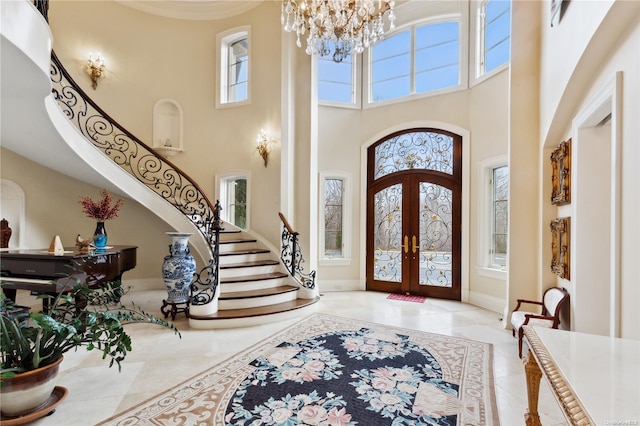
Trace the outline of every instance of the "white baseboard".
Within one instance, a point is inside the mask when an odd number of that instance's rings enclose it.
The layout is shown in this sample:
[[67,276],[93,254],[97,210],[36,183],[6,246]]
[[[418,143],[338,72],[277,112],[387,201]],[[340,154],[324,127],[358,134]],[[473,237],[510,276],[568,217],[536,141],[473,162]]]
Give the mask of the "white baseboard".
[[484,308],[500,314],[500,315],[504,315],[505,303],[503,299],[477,292],[469,291],[469,299],[468,303],[472,304],[472,305]]
[[342,291],[359,291],[364,289],[360,287],[360,280],[356,279],[357,280],[323,280],[318,282],[318,286],[321,293],[323,292]]
[[160,278],[143,278],[139,279],[123,279],[123,286],[125,290],[130,288],[135,291],[156,290],[166,290],[163,280]]

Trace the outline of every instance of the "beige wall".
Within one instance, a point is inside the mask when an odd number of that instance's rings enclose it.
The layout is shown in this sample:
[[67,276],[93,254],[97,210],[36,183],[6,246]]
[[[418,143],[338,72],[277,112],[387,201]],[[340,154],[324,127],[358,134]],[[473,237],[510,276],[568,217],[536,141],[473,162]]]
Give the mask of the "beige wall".
[[319,267],[318,275],[329,290],[337,285],[347,289],[358,283],[362,289],[364,274],[362,260],[365,255],[361,243],[364,230],[362,225],[366,220],[366,208],[364,201],[362,180],[366,178],[366,164],[361,163],[361,152],[368,146],[393,131],[410,127],[416,123],[436,123],[444,127],[456,127],[465,129],[471,133],[469,145],[470,151],[462,154],[471,158],[471,169],[469,175],[463,177],[470,190],[470,205],[462,207],[469,209],[471,219],[470,242],[470,291],[477,291],[492,297],[504,299],[504,283],[494,279],[480,276],[475,267],[480,265],[477,256],[477,233],[478,197],[477,166],[479,162],[493,156],[507,154],[507,94],[508,72],[503,72],[471,89],[449,94],[418,99],[412,101],[358,110],[329,107],[320,107],[320,136],[319,171],[343,171],[352,177],[352,203],[353,207],[351,219],[352,261],[350,265]]
[[565,2],[566,9],[559,24],[551,28],[550,23],[550,2],[539,2],[541,24],[540,75],[540,101],[541,105],[540,124],[541,135],[546,135],[552,126],[560,129],[560,124],[553,119],[557,109],[570,98],[580,97],[580,93],[567,91],[583,53],[590,43],[594,42],[593,36],[615,0],[599,0],[597,1],[587,1]]
[[481,250],[488,250],[487,246],[480,247],[479,237],[484,233],[481,227],[485,224],[480,220],[486,213],[481,196],[485,182],[481,181],[481,162],[503,156],[507,157],[509,142],[509,128],[508,124],[509,110],[509,71],[505,70],[492,78],[472,87],[470,95],[470,107],[471,151],[465,154],[471,156],[471,163],[469,180],[470,184],[470,273],[469,286],[473,296],[484,295],[503,302],[506,297],[506,280],[488,276],[482,274],[479,268],[483,266]]
[[[636,2],[618,1],[612,4],[608,2],[571,2],[564,19],[556,29],[543,26],[543,38],[548,41],[542,46],[553,45],[542,58],[549,63],[543,69],[542,81],[551,80],[554,74],[567,75],[561,101],[557,106],[550,102],[543,105],[543,111],[550,121],[540,140],[541,145],[552,147],[571,137],[573,141],[574,170],[596,180],[590,184],[584,178],[579,181],[590,186],[587,194],[593,197],[602,212],[597,218],[590,218],[584,209],[575,207],[581,201],[573,197],[571,205],[558,208],[545,207],[541,232],[546,233],[548,221],[555,217],[572,216],[572,227],[580,221],[592,220],[593,226],[587,229],[580,227],[579,244],[574,249],[572,269],[577,272],[571,280],[553,279],[557,285],[566,287],[572,295],[571,306],[572,330],[601,334],[617,334],[622,337],[640,339],[640,314],[637,307],[640,302],[640,291],[638,285],[637,263],[640,258],[640,226],[636,216],[640,208],[640,193],[637,186],[640,181],[640,171],[637,166],[640,160],[640,124],[638,119],[640,84],[640,5]],[[579,121],[591,114],[599,99],[611,95],[620,102],[614,108],[612,128],[592,128],[581,126]],[[553,61],[551,55],[556,51],[570,52],[576,45],[561,34],[581,34],[583,39],[586,31],[588,42],[569,64]],[[593,143],[618,145],[619,153],[617,193],[613,190],[609,164],[598,164],[603,161],[608,161],[612,154],[610,146],[603,151],[586,146]],[[610,87],[619,72],[620,92],[616,94]],[[617,238],[611,228],[611,220],[618,220],[620,232]],[[573,187],[572,194],[586,196],[584,187]],[[615,196],[619,196],[619,204],[611,217],[611,205]],[[548,178],[551,172],[545,155],[544,176]],[[583,153],[588,150],[602,158],[585,158]],[[616,332],[611,331],[612,323],[619,321],[620,329]],[[611,262],[612,250],[618,250],[616,264]],[[595,191],[596,186],[605,181],[606,190]],[[612,276],[610,270],[619,267],[618,278]],[[547,191],[541,200],[549,207]],[[594,265],[601,265],[592,273],[587,269]],[[593,13],[600,20],[585,19]],[[549,250],[544,250],[544,258],[550,258]],[[543,270],[547,270],[549,263],[543,262]],[[588,251],[584,247],[595,247],[599,249]],[[617,247],[609,247],[618,238]],[[592,11],[596,6],[600,13]],[[592,279],[600,273],[600,279]],[[599,269],[607,270],[603,275]],[[603,3],[598,6],[591,3]]]
[[512,28],[517,29],[512,35],[509,102],[509,146],[508,150],[510,170],[509,215],[509,275],[507,287],[507,309],[514,309],[518,298],[536,300],[540,286],[539,223],[538,205],[539,201],[540,159],[538,151],[539,93],[539,85],[540,13],[543,2],[512,1]]
[[[279,239],[279,178],[280,166],[279,145],[275,144],[266,169],[256,149],[256,137],[262,127],[275,139],[280,140],[280,26],[271,24],[279,21],[280,8],[272,2],[266,2],[245,14],[228,19],[211,21],[194,21],[166,18],[141,12],[111,1],[72,2],[68,1],[52,1],[49,18],[54,38],[54,50],[73,77],[101,107],[119,123],[147,144],[151,146],[153,125],[152,113],[155,102],[163,98],[173,99],[182,107],[184,114],[184,151],[171,158],[174,163],[192,177],[213,201],[216,197],[214,185],[215,174],[244,169],[251,173],[251,228],[278,246]],[[245,25],[251,25],[252,76],[251,103],[234,108],[216,109],[216,34]],[[108,72],[95,91],[90,88],[90,81],[83,68],[88,53],[98,51],[105,57]]]

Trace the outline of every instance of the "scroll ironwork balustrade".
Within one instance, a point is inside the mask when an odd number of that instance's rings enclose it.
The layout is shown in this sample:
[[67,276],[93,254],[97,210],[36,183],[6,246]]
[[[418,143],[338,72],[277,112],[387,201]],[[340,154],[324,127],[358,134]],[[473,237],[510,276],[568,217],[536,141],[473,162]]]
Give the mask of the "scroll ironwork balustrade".
[[283,223],[281,260],[292,277],[304,288],[311,289],[315,289],[315,283],[316,271],[314,270],[309,273],[304,273],[303,266],[304,261],[298,240],[299,233],[294,231],[283,214],[279,213],[280,218]]
[[[201,188],[187,175],[171,162],[162,158],[151,148],[120,125],[100,108],[79,86],[68,73],[52,50],[50,75],[52,82],[52,93],[60,108],[82,135],[114,162],[177,209],[192,222],[208,243],[211,260],[194,278],[192,286],[192,304],[206,304],[212,301],[219,281],[218,272],[218,243],[219,233],[222,228],[219,213],[219,203],[213,205]],[[37,0],[33,3],[48,22],[48,0]]]

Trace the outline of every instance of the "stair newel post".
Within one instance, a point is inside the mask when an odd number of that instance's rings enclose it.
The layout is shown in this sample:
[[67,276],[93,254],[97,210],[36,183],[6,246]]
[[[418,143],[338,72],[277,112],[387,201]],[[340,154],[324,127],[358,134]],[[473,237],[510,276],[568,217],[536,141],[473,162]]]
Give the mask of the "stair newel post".
[[222,209],[219,200],[216,200],[214,212],[213,228],[215,236],[213,251],[213,256],[216,267],[216,271],[213,286],[215,309],[217,313],[218,307],[218,303],[220,291],[219,280],[219,274],[220,268],[219,255],[220,235],[220,231],[224,229],[220,217],[220,213]]

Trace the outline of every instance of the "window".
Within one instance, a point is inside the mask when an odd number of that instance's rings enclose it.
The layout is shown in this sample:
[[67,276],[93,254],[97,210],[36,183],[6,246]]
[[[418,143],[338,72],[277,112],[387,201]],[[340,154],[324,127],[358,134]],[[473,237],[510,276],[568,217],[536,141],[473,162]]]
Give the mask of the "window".
[[233,30],[218,36],[219,53],[220,63],[219,69],[220,91],[218,99],[218,105],[245,103],[249,100],[250,74],[249,63],[250,52],[249,33],[248,29],[241,31]]
[[502,65],[508,63],[510,58],[511,2],[508,0],[485,0],[481,5],[478,16],[479,24],[479,49],[477,78],[496,69]]
[[505,279],[508,266],[508,243],[509,171],[507,156],[500,156],[485,160],[480,163],[480,175],[479,208],[482,213],[478,219],[478,273],[482,275],[498,279]]
[[416,83],[415,93],[421,93],[459,85],[459,38],[458,21],[454,22],[447,22],[423,26],[416,29],[415,66]]
[[324,223],[324,257],[330,258],[337,257],[342,257],[343,253],[342,241],[343,225],[343,210],[344,180],[335,178],[329,178],[324,181],[325,185]]
[[333,264],[337,262],[344,261],[350,262],[350,243],[348,222],[351,214],[351,210],[349,201],[350,191],[350,186],[349,177],[345,174],[338,172],[330,172],[321,174],[320,185],[321,208],[320,215],[320,224],[321,228],[320,233],[320,255],[321,259],[329,261]]
[[460,25],[458,20],[453,20],[416,26],[387,38],[372,47],[371,64],[370,102],[376,102],[454,87],[460,85]]
[[235,102],[247,99],[248,73],[248,38],[243,38],[230,44],[228,50],[227,77],[228,75],[227,94],[227,98],[229,102]]
[[506,268],[507,264],[507,248],[508,226],[508,205],[509,173],[508,166],[493,167],[491,184],[492,190],[492,210],[491,249],[490,266],[494,268]]
[[221,219],[231,224],[243,229],[248,229],[249,222],[248,213],[248,184],[249,182],[248,175],[241,172],[235,172],[219,177],[219,197],[222,208]]
[[372,51],[371,72],[372,76],[371,93],[371,101],[376,102],[400,97],[407,96],[411,93],[411,31],[405,31],[386,39],[378,43],[372,47]]
[[[324,102],[353,104],[355,101],[355,91],[354,87],[355,75],[355,57],[350,55],[339,63],[333,61],[331,55],[325,56],[317,56],[318,88],[318,100]],[[333,46],[329,47],[333,50]]]

